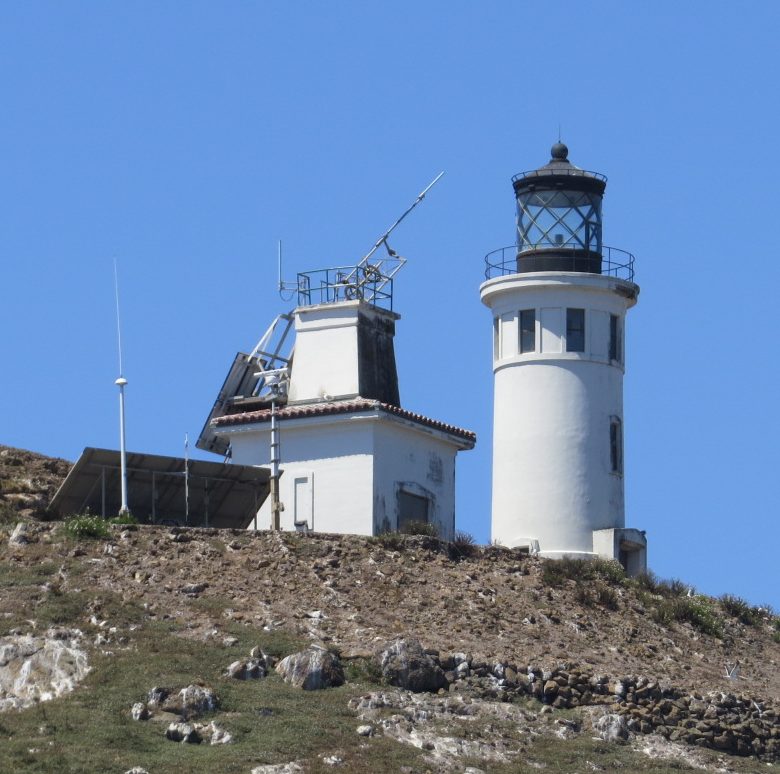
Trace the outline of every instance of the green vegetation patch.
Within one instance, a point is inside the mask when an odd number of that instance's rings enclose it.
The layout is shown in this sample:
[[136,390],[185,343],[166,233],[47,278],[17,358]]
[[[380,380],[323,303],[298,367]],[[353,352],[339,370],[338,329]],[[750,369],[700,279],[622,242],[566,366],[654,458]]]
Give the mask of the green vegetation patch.
[[65,523],[65,531],[68,536],[74,539],[104,539],[108,537],[110,533],[108,523],[102,517],[89,514],[83,514],[70,517]]
[[584,559],[564,557],[556,560],[543,559],[542,572],[542,581],[544,585],[551,587],[558,587],[563,585],[565,581],[570,580],[577,582],[591,581],[599,579],[609,582],[615,583],[623,581],[626,573],[618,561],[600,558]]
[[717,637],[722,637],[722,624],[711,602],[706,597],[698,596],[661,599],[651,613],[651,617],[658,623],[667,625],[673,622],[688,623],[702,633]]
[[720,598],[720,604],[725,612],[748,626],[755,626],[761,623],[764,618],[764,613],[760,608],[751,606],[747,601],[740,597],[727,594]]

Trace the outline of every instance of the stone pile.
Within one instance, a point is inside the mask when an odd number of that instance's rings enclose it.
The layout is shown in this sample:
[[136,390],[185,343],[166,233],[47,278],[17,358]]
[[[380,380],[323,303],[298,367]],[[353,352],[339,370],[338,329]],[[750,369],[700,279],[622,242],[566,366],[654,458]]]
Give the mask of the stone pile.
[[212,721],[208,723],[198,723],[193,720],[205,713],[212,712],[217,709],[219,702],[213,691],[208,687],[191,683],[177,692],[155,686],[148,693],[145,702],[136,702],[131,709],[131,717],[138,721],[172,719],[166,730],[165,735],[168,740],[183,743],[198,744],[206,742],[212,745],[229,743],[233,740],[231,734],[223,730]]
[[510,701],[520,696],[532,697],[555,709],[599,706],[622,719],[615,726],[635,734],[657,734],[671,741],[678,741],[742,756],[753,756],[769,761],[780,760],[780,725],[773,703],[731,693],[688,694],[664,683],[642,676],[625,676],[613,679],[573,667],[548,669],[498,662],[490,664],[473,660],[466,653],[442,657],[434,651],[423,649],[418,642],[400,639],[388,645],[374,657],[382,669],[385,682],[413,691],[432,690],[441,674],[440,694],[446,690],[492,701]]

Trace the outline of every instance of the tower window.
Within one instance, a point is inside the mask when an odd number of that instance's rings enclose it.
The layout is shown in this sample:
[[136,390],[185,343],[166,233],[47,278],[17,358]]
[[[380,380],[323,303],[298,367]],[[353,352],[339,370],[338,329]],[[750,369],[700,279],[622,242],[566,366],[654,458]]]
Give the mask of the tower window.
[[496,316],[493,321],[493,356],[494,360],[498,360],[500,356],[499,345],[499,320]]
[[609,361],[622,362],[622,349],[621,334],[620,317],[617,315],[610,315]]
[[613,416],[610,420],[610,464],[612,473],[623,474],[623,445],[622,422],[619,417]]
[[566,350],[569,352],[585,352],[585,309],[567,308],[566,333]]
[[536,351],[535,331],[536,327],[535,322],[535,309],[520,310],[520,325],[519,352],[522,354]]

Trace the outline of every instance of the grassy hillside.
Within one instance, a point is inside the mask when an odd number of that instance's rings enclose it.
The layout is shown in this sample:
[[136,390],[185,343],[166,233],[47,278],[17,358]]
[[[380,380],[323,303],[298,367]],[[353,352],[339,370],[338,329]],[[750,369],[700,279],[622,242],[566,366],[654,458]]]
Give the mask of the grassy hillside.
[[[20,710],[0,713],[0,772],[124,772],[137,765],[151,772],[249,772],[260,765],[298,762],[304,771],[385,772],[465,771],[469,765],[485,772],[552,771],[667,771],[693,768],[745,772],[767,771],[771,763],[682,743],[702,725],[731,722],[737,735],[760,720],[732,722],[729,696],[749,695],[780,739],[773,702],[780,694],[780,647],[775,616],[735,599],[716,600],[691,594],[686,584],[626,579],[613,563],[551,563],[505,549],[443,544],[432,538],[389,535],[382,538],[237,532],[156,527],[111,526],[99,538],[75,537],[64,523],[29,522],[25,543],[10,542],[16,515],[0,524],[0,638],[42,633],[53,627],[79,629],[92,671],[70,694]],[[129,710],[157,685],[174,691],[193,682],[210,686],[219,698],[219,708],[205,716],[233,735],[230,745],[179,745],[164,738],[168,717],[133,721]],[[417,638],[446,665],[459,653],[468,654],[471,667],[437,697],[403,695],[383,684],[371,655],[386,642],[401,635]],[[275,673],[258,680],[240,681],[225,676],[227,666],[257,646],[279,658],[315,641],[341,654],[348,680],[344,686],[310,693],[289,686]],[[663,696],[646,714],[652,734],[640,731],[640,685],[620,702],[607,691],[570,708],[544,694],[539,701],[524,680],[529,668],[551,674],[603,676],[605,686],[642,677]],[[606,743],[593,731],[591,719],[606,710],[637,719],[627,744]],[[671,721],[688,698],[706,706],[713,720]],[[382,705],[369,720],[358,715],[362,696]],[[496,663],[510,667],[499,682],[491,673]],[[372,724],[373,736],[357,735],[358,725]],[[661,711],[669,718],[651,729]],[[15,480],[28,478],[15,466]],[[726,665],[740,667],[727,678]]]

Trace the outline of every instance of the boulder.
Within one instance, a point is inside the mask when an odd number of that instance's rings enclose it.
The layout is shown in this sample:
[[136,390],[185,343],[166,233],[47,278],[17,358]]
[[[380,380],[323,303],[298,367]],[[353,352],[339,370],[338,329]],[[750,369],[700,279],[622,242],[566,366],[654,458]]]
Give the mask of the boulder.
[[198,733],[192,725],[188,723],[171,723],[166,730],[166,738],[171,741],[185,743],[201,743],[202,739]]
[[316,646],[311,646],[305,650],[288,656],[281,660],[276,667],[276,671],[283,676],[285,681],[305,690],[315,690],[342,685],[344,681],[344,674],[342,666],[337,656],[323,648]]
[[225,674],[229,677],[240,680],[257,679],[267,676],[267,665],[264,659],[242,659],[232,663],[228,666]]
[[219,727],[213,722],[212,722],[205,726],[196,726],[198,732],[204,739],[208,737],[210,745],[226,744],[232,742],[232,736],[230,733]]
[[217,699],[214,693],[210,688],[203,686],[192,684],[180,690],[175,704],[175,709],[186,719],[198,716],[206,712],[213,711],[217,706]]
[[385,681],[392,685],[416,692],[435,692],[447,686],[447,680],[441,668],[436,662],[423,648],[419,641],[412,639],[399,638],[388,644],[378,655],[377,659]]
[[612,713],[606,713],[597,719],[593,724],[593,726],[600,738],[607,742],[620,743],[624,743],[629,739],[629,733],[625,717]]
[[169,690],[159,687],[154,687],[147,693],[147,707],[156,708],[161,706],[169,696]]
[[18,522],[11,534],[9,540],[9,544],[20,545],[24,545],[31,542],[29,537],[27,524],[23,522]]
[[289,762],[291,763],[262,765],[252,769],[250,774],[296,774],[299,772],[303,772],[303,768],[298,762]]
[[133,703],[131,710],[131,716],[133,720],[140,721],[147,720],[149,717],[149,711],[146,705],[140,702]]

